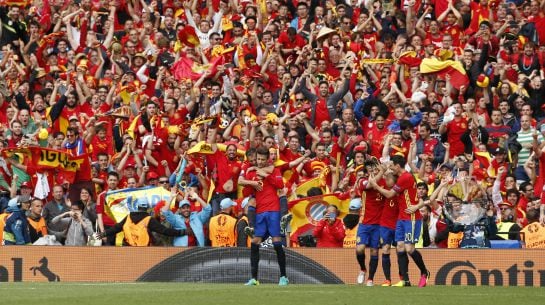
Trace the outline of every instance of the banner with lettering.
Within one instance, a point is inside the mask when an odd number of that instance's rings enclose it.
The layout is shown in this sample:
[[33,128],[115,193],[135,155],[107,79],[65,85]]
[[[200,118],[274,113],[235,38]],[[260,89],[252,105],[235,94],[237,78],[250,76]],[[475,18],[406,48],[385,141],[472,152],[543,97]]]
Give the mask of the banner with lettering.
[[73,183],[77,172],[81,169],[82,166],[88,158],[87,154],[76,156],[75,157],[64,151],[56,150],[48,148],[36,147],[26,147],[22,148],[12,148],[3,150],[2,153],[5,158],[11,158],[18,155],[20,163],[34,168],[38,171],[52,170],[54,169],[62,171],[66,180],[71,183]]
[[147,198],[150,208],[155,207],[160,200],[170,200],[171,196],[171,192],[161,187],[148,186],[143,188],[131,188],[109,191],[106,196],[106,201],[105,210],[116,222],[120,222],[122,220],[132,211],[137,211],[136,201],[140,198]]

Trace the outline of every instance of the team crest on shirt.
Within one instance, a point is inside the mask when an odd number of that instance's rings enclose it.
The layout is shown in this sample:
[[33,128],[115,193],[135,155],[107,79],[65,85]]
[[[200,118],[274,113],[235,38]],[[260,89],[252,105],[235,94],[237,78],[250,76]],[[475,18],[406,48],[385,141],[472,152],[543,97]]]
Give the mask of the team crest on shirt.
[[467,128],[466,124],[465,123],[461,123],[461,128],[463,129]]

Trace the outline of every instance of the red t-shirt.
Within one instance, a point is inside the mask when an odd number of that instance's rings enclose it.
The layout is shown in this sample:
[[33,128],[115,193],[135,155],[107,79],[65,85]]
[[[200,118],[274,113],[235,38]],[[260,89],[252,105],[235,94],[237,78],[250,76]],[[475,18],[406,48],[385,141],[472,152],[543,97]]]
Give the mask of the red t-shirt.
[[378,129],[374,123],[367,135],[367,137],[370,143],[371,153],[372,156],[379,158],[382,156],[382,152],[384,145],[384,140],[389,131],[388,132],[388,128]]
[[108,136],[106,136],[104,140],[101,140],[98,136],[94,136],[91,142],[92,150],[92,155],[91,153],[92,161],[97,161],[98,159],[98,154],[101,153],[105,153],[109,155],[107,156],[113,156],[114,154],[114,149],[113,138],[108,138]]
[[[189,236],[188,234],[188,246],[197,246],[197,241],[194,234],[190,234]],[[191,220],[187,219],[185,221],[186,228],[190,228],[190,221]]]
[[107,191],[103,191],[98,197],[98,199],[96,205],[96,210],[97,214],[102,214],[103,224],[106,226],[113,226],[117,223],[114,220],[105,213],[104,206],[106,201],[105,199]]
[[398,220],[418,220],[422,218],[420,211],[417,210],[414,214],[408,214],[404,211],[409,207],[418,204],[417,190],[416,185],[416,180],[411,173],[404,171],[399,177],[393,189],[397,194],[397,203],[399,207],[398,216]]
[[465,145],[461,140],[461,136],[467,131],[468,126],[467,119],[462,117],[463,118],[453,120],[447,124],[447,135],[448,143],[450,143],[450,151],[449,155],[451,158],[459,155],[464,153]]
[[233,181],[233,190],[231,191],[236,191],[236,187],[238,183],[238,178],[240,174],[241,168],[241,162],[236,159],[234,160],[229,160],[226,155],[226,154],[218,150],[213,154],[206,159],[211,161],[208,164],[216,167],[215,192],[222,193],[228,193],[223,189],[223,185],[230,179],[234,180]]
[[436,139],[432,138],[428,140],[423,140],[423,154],[433,156],[434,154],[435,147],[439,144],[439,141]]
[[296,34],[294,38],[295,39],[290,39],[286,31],[279,34],[278,42],[282,44],[283,48],[288,49],[292,49],[296,47],[302,48],[306,45],[306,41],[301,36]]
[[169,123],[171,126],[175,126],[180,125],[186,121],[186,119],[188,112],[186,108],[184,106],[184,108],[177,110],[173,115],[169,115]]

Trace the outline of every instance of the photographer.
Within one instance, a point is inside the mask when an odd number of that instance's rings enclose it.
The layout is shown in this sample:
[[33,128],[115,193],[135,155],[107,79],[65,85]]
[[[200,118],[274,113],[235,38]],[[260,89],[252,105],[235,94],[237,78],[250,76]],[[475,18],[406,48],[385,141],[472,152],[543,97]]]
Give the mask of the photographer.
[[449,192],[446,206],[447,220],[449,232],[454,233],[463,233],[460,243],[460,248],[491,248],[490,239],[497,234],[497,229],[495,219],[495,207],[491,204],[485,204],[482,208],[477,204],[463,201],[453,194]]
[[329,204],[323,218],[319,222],[316,226],[313,232],[314,237],[317,239],[317,247],[343,247],[343,241],[345,237],[345,232],[342,220],[337,218],[338,213],[339,214],[337,206]]
[[67,227],[65,234],[66,238],[65,245],[70,246],[82,246],[86,245],[87,241],[87,237],[93,235],[93,229],[91,221],[84,216],[83,215],[84,204],[80,199],[77,202],[71,205],[70,210],[59,215],[53,218],[51,222],[55,224],[60,222]]

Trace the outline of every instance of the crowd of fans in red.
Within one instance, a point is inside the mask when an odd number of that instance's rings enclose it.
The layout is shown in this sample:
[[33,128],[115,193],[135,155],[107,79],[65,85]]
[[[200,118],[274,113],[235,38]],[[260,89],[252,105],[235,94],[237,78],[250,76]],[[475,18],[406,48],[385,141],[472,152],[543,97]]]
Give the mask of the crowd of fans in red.
[[[41,171],[29,165],[24,157],[11,154],[0,159],[0,186],[5,192],[4,210],[10,197],[40,193],[50,208],[28,212],[35,217],[44,215],[49,231],[64,231],[52,218],[70,209],[70,201],[82,200],[84,215],[102,231],[116,224],[104,212],[105,191],[120,188],[173,184],[183,158],[187,159],[183,180],[192,189],[191,211],[202,210],[196,198],[211,198],[213,216],[221,212],[220,201],[225,198],[242,199],[236,192],[240,173],[251,166],[242,156],[263,147],[270,151],[270,162],[283,172],[285,187],[279,195],[290,197],[298,184],[322,174],[330,190],[348,198],[362,195],[353,187],[366,174],[365,161],[375,158],[384,163],[397,154],[408,159],[407,167],[424,189],[423,198],[451,179],[471,179],[488,187],[498,222],[513,222],[521,228],[534,221],[545,222],[545,212],[540,198],[543,187],[544,78],[545,42],[545,1],[497,0],[336,1],[312,0],[285,1],[275,0],[86,0],[74,1],[58,0],[0,1],[0,130],[1,150],[39,146],[68,152],[72,156],[88,155],[89,166],[82,166],[71,182],[59,171]],[[200,141],[226,144],[225,153],[203,154],[206,144],[197,150],[202,153],[187,154]],[[437,222],[441,214],[441,199],[432,202],[422,211]],[[424,73],[421,59],[434,59],[435,65],[444,65],[434,73]],[[431,237],[430,245],[447,246]],[[107,176],[115,170],[119,177]]]

